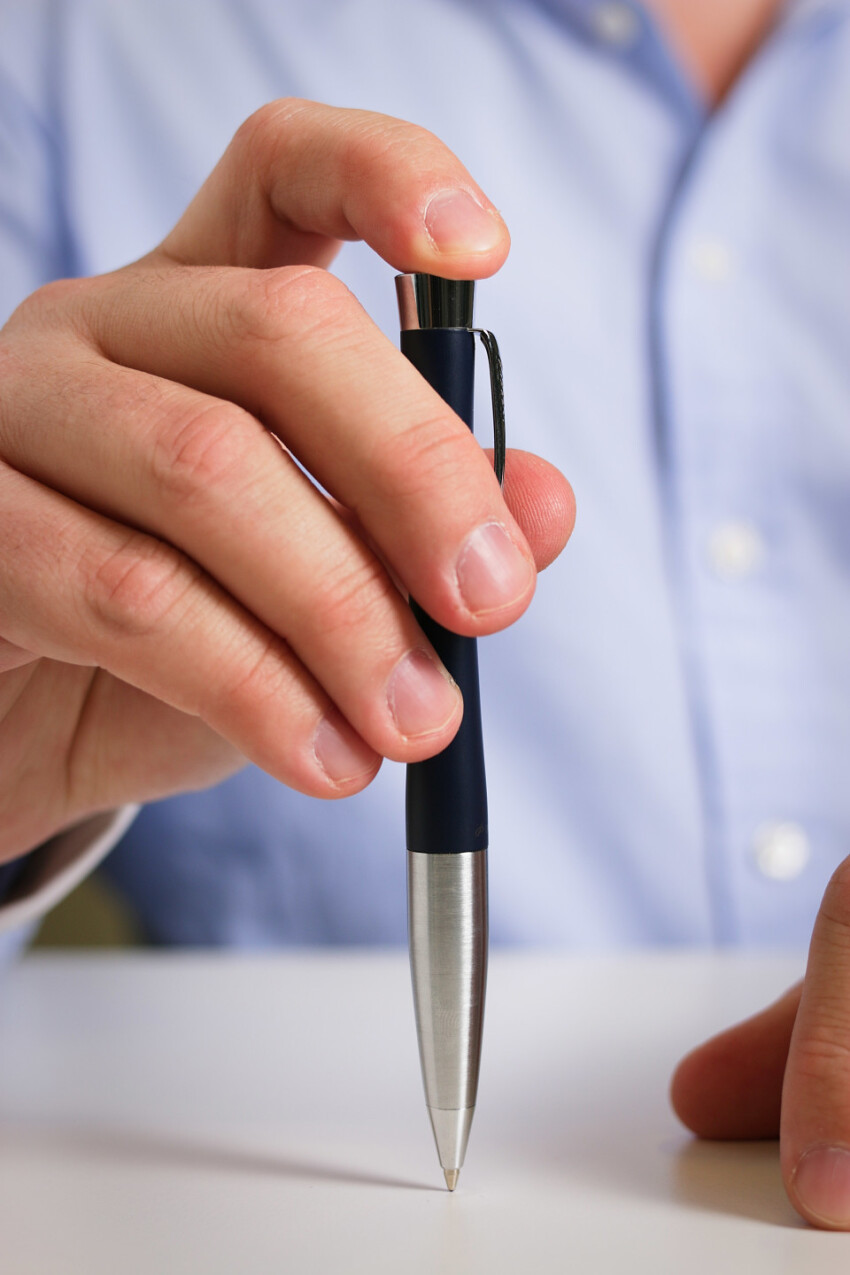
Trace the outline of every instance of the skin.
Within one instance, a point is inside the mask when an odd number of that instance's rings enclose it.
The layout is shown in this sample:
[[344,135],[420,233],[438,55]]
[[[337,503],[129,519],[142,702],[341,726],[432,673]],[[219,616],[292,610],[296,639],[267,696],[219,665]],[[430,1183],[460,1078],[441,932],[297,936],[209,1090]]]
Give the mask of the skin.
[[[415,621],[400,590],[410,591],[440,623],[468,635],[490,634],[516,620],[532,598],[537,570],[559,553],[572,528],[575,504],[567,481],[543,460],[513,451],[504,500],[487,457],[461,422],[375,327],[346,288],[325,271],[343,239],[363,238],[395,268],[483,278],[503,264],[510,238],[499,215],[456,158],[432,134],[386,117],[287,100],[262,109],[246,123],[172,234],[146,258],[106,277],[53,283],[25,301],[0,335],[0,804],[0,859],[10,859],[92,811],[212,784],[250,759],[290,786],[319,797],[343,797],[368,785],[384,757],[408,763],[442,750],[463,716],[461,698]],[[333,495],[327,500],[294,463],[293,456]]]
[[[406,763],[442,750],[458,727],[463,708],[403,600],[408,589],[440,622],[464,634],[487,635],[517,620],[533,595],[535,572],[557,556],[571,532],[576,510],[567,481],[542,459],[511,451],[503,500],[485,452],[326,270],[342,240],[362,238],[396,269],[482,279],[500,268],[510,245],[504,222],[460,163],[432,134],[386,117],[287,100],[266,107],[247,122],[174,231],[147,258],[105,277],[54,283],[29,297],[0,335],[0,861],[12,858],[89,813],[217,782],[250,759],[295,788],[326,799],[355,793],[370,783],[384,756]],[[700,1047],[679,1065],[671,1096],[682,1121],[703,1137],[780,1137],[783,1176],[792,1202],[815,1226],[850,1228],[850,1168],[839,1148],[850,1148],[850,859],[831,881],[815,928],[806,982],[758,1016]],[[768,28],[777,0],[651,0],[661,23],[709,102],[718,104]],[[304,477],[293,456],[333,495],[328,500]]]
[[782,6],[783,0],[644,0],[645,7],[651,10],[665,33],[683,68],[709,105],[715,107],[721,103],[767,35]]
[[[792,1204],[812,1225],[837,1230],[850,1229],[850,861],[843,862],[829,883],[814,929],[805,980],[764,1011],[702,1045],[681,1062],[671,1082],[671,1101],[681,1120],[699,1137],[727,1139],[779,1138],[782,1176]],[[775,0],[648,0],[677,54],[710,105],[719,106],[766,35],[782,4]]]

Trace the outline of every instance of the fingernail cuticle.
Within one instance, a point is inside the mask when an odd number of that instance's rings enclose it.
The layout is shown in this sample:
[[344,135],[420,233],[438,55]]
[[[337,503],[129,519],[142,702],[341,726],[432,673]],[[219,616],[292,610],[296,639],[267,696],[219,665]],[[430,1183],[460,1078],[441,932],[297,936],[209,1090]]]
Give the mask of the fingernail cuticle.
[[467,539],[458,557],[456,570],[459,589],[464,602],[470,612],[479,615],[505,608],[524,596],[533,582],[534,572],[532,565],[513,542],[505,529],[498,523],[488,523],[475,529]]
[[396,665],[390,677],[387,688],[387,698],[390,711],[399,733],[407,738],[433,733],[443,728],[458,712],[460,695],[455,683],[443,668],[425,650],[415,649],[407,653]]
[[425,226],[432,241],[438,250],[445,253],[484,253],[499,247],[503,234],[497,217],[484,208],[467,191],[456,189],[439,192],[431,198],[424,211]]
[[331,710],[319,723],[313,739],[313,752],[317,763],[327,777],[337,784],[359,778],[375,769],[377,764],[376,753],[360,738],[337,710]]
[[802,1208],[812,1217],[830,1226],[844,1228],[850,1225],[850,1148],[826,1145],[820,1145],[809,1149],[800,1158],[793,1173],[792,1182],[793,1192]]

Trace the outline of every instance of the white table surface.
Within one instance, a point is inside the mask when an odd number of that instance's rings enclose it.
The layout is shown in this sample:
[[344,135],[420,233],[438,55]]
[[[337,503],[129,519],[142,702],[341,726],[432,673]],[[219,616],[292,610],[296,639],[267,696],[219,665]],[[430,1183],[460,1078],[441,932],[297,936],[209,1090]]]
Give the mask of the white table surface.
[[266,1275],[304,1275],[569,1272],[826,1275],[850,1270],[850,1236],[815,1232],[799,1221],[782,1194],[776,1144],[701,1145],[688,1138],[667,1107],[667,1082],[674,1061],[695,1041],[776,995],[801,972],[802,959],[685,955],[582,959],[542,954],[498,954],[492,959],[478,1112],[458,1190],[450,1196],[442,1185],[421,1092],[406,959],[402,954],[337,953],[270,956],[144,954],[30,957],[0,980],[0,1270],[5,1275]]

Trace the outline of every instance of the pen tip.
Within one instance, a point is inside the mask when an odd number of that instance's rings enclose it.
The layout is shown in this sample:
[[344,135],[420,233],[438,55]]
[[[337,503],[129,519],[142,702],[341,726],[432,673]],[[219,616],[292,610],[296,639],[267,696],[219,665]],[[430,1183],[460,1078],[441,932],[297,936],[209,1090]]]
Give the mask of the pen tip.
[[459,1176],[460,1169],[454,1169],[450,1170],[444,1170],[444,1174],[447,1187],[450,1192],[454,1192]]

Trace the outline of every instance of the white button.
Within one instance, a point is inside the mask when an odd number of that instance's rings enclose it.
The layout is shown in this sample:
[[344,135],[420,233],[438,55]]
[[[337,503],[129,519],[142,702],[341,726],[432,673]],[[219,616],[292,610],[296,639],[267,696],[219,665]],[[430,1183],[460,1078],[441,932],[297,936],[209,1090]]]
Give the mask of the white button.
[[633,44],[638,35],[639,25],[635,12],[625,4],[610,0],[610,2],[598,4],[591,12],[590,19],[594,31],[598,38],[606,43],[619,48],[624,48]]
[[730,279],[734,270],[733,256],[728,246],[721,241],[709,238],[696,240],[691,246],[689,253],[690,262],[701,279],[713,283],[723,283]]
[[811,854],[809,839],[801,826],[793,822],[764,823],[757,831],[753,843],[753,855],[757,866],[762,875],[772,880],[785,881],[797,878],[808,864]]
[[722,579],[732,581],[743,579],[751,575],[760,567],[765,555],[765,543],[757,527],[745,521],[730,521],[718,525],[712,533],[708,542],[708,557],[711,566],[716,575]]

